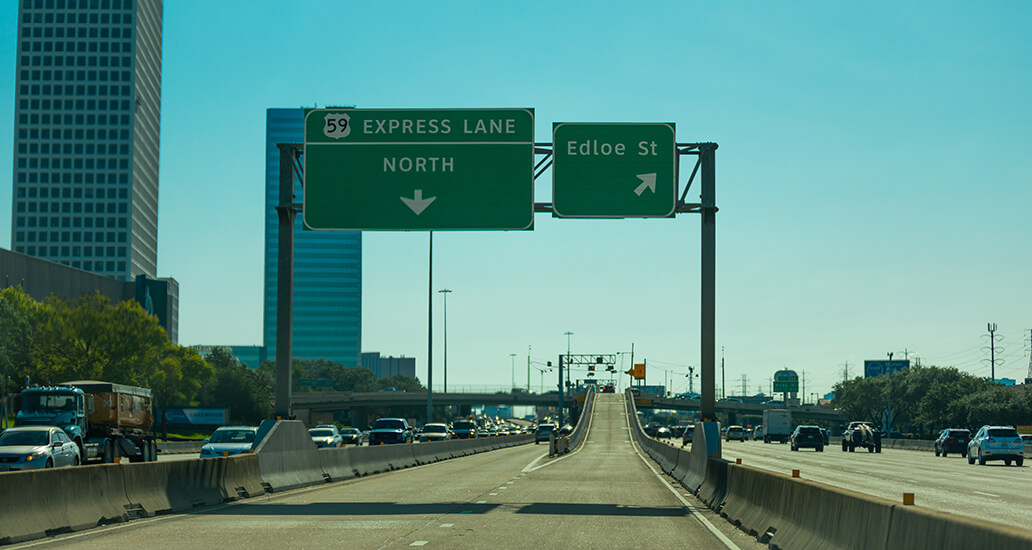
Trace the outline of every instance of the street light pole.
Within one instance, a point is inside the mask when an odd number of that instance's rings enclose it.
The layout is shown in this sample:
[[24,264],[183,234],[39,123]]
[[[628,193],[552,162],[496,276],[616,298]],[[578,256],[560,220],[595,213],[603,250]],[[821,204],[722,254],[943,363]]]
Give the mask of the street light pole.
[[[568,382],[569,374],[569,365],[571,349],[570,346],[570,338],[574,333],[571,331],[567,331],[565,334],[568,340],[568,345],[566,361],[567,372],[566,373],[566,379]],[[561,380],[562,386],[560,389],[561,392],[565,392],[566,383]]]
[[511,361],[511,377],[510,394],[513,388],[515,389],[514,366],[514,360],[517,355],[516,353],[510,353]]
[[526,387],[527,394],[530,394],[531,390],[531,347],[532,346],[528,345],[527,366],[527,389]]
[[453,291],[446,288],[438,291],[438,292],[443,294],[444,298],[443,310],[444,316],[444,329],[443,327],[444,345],[443,378],[444,384],[443,391],[447,394],[447,317],[447,295]]

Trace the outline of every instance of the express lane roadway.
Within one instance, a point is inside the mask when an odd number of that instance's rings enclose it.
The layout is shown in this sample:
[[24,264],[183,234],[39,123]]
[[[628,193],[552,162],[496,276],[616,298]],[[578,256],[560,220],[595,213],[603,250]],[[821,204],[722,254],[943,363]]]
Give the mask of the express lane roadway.
[[724,548],[729,533],[740,546],[754,548],[754,540],[723,525],[712,528],[691,511],[692,506],[665,484],[631,443],[623,394],[599,395],[585,444],[576,452],[558,459],[548,459],[546,445],[526,445],[329,485],[261,497],[195,513],[142,520],[59,537],[50,543],[65,548],[192,548],[213,547],[229,549],[338,547],[375,548],[429,547],[448,548]]

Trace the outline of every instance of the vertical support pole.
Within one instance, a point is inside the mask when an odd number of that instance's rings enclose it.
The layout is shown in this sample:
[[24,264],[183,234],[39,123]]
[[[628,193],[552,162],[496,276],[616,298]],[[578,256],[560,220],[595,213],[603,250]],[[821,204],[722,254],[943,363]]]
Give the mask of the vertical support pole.
[[717,211],[715,196],[715,157],[716,143],[704,143],[700,145],[701,165],[701,320],[701,416],[704,421],[716,421],[715,404],[715,265],[716,241],[715,216]]
[[427,362],[428,366],[427,387],[427,418],[426,423],[433,423],[432,400],[432,300],[433,296],[432,269],[432,229],[429,233],[429,249],[428,272],[428,349]]
[[560,353],[559,360],[559,369],[558,373],[559,379],[558,390],[559,388],[558,399],[558,428],[562,429],[563,423],[564,391],[564,361],[563,363],[564,356]]
[[294,239],[294,224],[296,213],[294,206],[294,160],[295,144],[277,144],[280,151],[279,164],[279,203],[276,208],[279,221],[277,287],[276,364],[275,417],[286,419],[292,416],[291,406],[292,382],[292,318]]

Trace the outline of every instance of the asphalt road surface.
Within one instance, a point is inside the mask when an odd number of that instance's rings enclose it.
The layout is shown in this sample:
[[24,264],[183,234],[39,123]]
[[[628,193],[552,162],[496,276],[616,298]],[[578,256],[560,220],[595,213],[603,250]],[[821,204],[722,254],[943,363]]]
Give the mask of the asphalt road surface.
[[1028,527],[1028,518],[1032,512],[1032,468],[1026,463],[1023,467],[1005,466],[1003,462],[988,462],[985,466],[969,465],[967,459],[955,454],[945,457],[936,457],[933,452],[884,448],[880,454],[859,449],[854,453],[842,452],[839,446],[827,446],[822,454],[806,448],[793,453],[788,444],[765,444],[760,441],[724,441],[723,458],[733,461],[740,457],[744,464],[789,475],[793,469],[800,469],[800,477],[900,502],[904,493],[915,493],[915,505],[1015,526]]
[[586,442],[578,451],[560,458],[547,458],[547,446],[530,444],[349,481],[261,497],[188,514],[140,520],[24,545],[69,548],[223,548],[402,548],[415,547],[468,548],[760,548],[753,538],[738,532],[679,488],[673,489],[631,442],[623,394],[599,395]]

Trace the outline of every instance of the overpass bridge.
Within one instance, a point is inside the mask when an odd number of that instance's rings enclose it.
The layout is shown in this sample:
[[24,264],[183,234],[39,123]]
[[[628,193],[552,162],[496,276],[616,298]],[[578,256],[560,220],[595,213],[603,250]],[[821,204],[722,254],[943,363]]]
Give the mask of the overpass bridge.
[[[635,398],[635,406],[640,409],[684,410],[699,411],[701,407],[699,400],[667,398],[648,394],[638,394]],[[750,415],[762,416],[764,410],[785,410],[786,406],[718,401],[716,405],[716,412],[726,414],[731,418],[730,424],[738,423],[738,417]],[[791,412],[793,417],[798,418],[827,421],[833,424],[842,423],[844,420],[837,410],[824,408],[811,405],[791,406],[786,408]]]
[[[410,407],[424,412],[427,402],[427,392],[313,392],[309,393],[293,393],[291,407],[295,417],[311,425],[331,421],[333,412],[350,411],[353,425],[367,425],[370,412],[379,410]],[[491,406],[504,405],[540,407],[553,407],[558,405],[558,393],[531,394],[498,392],[494,393],[444,393],[436,392],[431,395],[434,406],[450,406],[459,408],[459,416],[467,416],[471,407],[485,405]],[[567,394],[564,398],[564,404],[577,410],[584,399],[583,393],[573,396]]]

